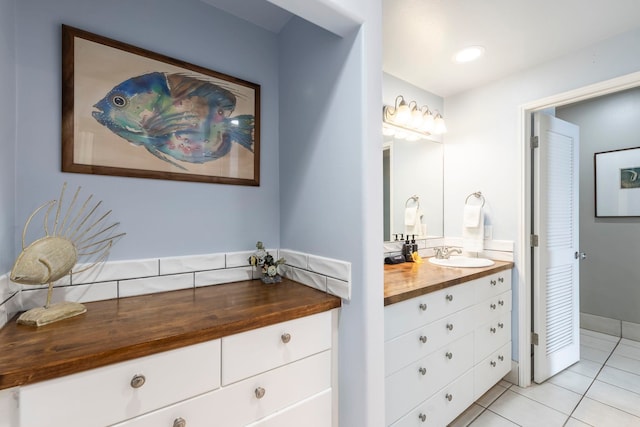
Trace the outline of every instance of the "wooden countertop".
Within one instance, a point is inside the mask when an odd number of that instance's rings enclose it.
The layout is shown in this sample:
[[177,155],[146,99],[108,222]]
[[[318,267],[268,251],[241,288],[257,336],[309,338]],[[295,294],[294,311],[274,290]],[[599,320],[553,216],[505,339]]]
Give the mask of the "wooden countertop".
[[339,298],[283,278],[280,284],[267,285],[255,280],[118,299],[86,303],[88,313],[38,328],[17,324],[13,318],[0,332],[0,389],[28,384],[182,347],[329,310],[342,306]]
[[475,268],[455,268],[438,266],[431,263],[425,258],[421,264],[411,263],[413,262],[384,266],[384,306],[389,305],[431,292],[506,270],[513,268],[513,262],[495,261],[494,266]]

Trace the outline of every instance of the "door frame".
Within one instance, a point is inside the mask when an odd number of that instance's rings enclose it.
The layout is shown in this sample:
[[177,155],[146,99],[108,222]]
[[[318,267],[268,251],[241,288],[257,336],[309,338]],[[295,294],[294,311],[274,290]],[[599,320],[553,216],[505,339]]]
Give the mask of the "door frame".
[[518,115],[518,128],[519,133],[521,165],[521,191],[519,219],[519,243],[515,259],[518,266],[518,283],[521,284],[518,294],[518,335],[519,339],[518,352],[518,384],[522,387],[529,387],[532,381],[531,370],[532,366],[531,353],[532,312],[531,305],[532,280],[531,282],[532,265],[530,241],[532,197],[531,188],[531,152],[530,147],[531,125],[531,113],[537,111],[569,104],[613,93],[640,86],[640,72],[636,72],[533,101],[520,105]]

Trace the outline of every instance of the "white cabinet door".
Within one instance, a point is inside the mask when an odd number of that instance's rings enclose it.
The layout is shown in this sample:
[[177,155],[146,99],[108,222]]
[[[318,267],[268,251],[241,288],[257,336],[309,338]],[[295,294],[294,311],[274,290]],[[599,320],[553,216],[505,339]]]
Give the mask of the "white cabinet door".
[[325,391],[301,402],[285,410],[250,425],[247,427],[330,427],[332,420],[332,399],[331,390],[325,390]]

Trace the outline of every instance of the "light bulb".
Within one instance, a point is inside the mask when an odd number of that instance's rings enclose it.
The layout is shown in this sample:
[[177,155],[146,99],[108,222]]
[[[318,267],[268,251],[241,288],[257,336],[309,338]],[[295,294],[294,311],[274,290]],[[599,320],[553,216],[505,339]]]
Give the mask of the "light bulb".
[[433,115],[428,111],[427,112],[424,117],[423,125],[422,126],[422,130],[430,134],[434,132],[435,127],[435,123]]
[[444,119],[443,118],[439,113],[435,118],[434,123],[434,133],[439,134],[443,134],[447,132],[447,130]]

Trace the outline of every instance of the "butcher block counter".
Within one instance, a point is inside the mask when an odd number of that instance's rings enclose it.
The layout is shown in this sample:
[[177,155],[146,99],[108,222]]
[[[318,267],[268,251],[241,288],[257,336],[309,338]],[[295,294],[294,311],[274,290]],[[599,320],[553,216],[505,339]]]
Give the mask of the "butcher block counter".
[[407,300],[412,298],[496,273],[513,268],[513,262],[501,261],[495,261],[494,265],[488,267],[470,268],[454,268],[435,265],[424,259],[421,264],[411,262],[384,266],[384,306]]
[[86,303],[88,313],[38,328],[15,324],[15,318],[0,330],[0,390],[29,384],[183,347],[319,313],[340,307],[341,302],[339,298],[283,278],[281,283],[270,285],[254,280],[117,299]]

